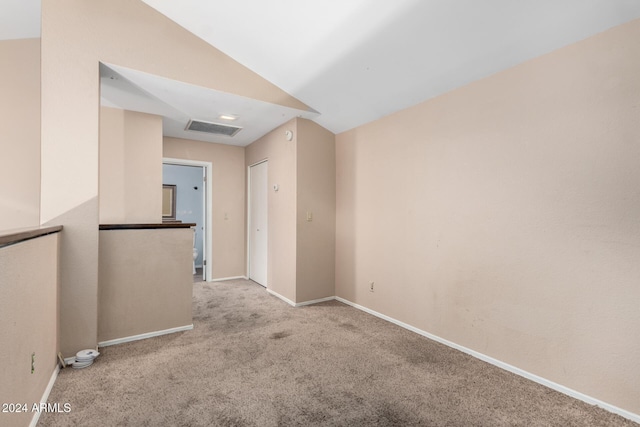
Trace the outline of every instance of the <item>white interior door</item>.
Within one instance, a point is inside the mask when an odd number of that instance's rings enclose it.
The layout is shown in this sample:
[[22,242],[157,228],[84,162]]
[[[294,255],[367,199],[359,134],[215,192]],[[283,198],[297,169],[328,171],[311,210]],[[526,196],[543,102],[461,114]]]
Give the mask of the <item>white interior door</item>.
[[207,193],[208,189],[207,174],[207,168],[202,166],[203,182],[203,197],[202,216],[203,220],[202,229],[202,258],[203,262],[202,271],[202,281],[207,281],[208,278],[207,273],[207,250],[208,250],[206,242],[208,240],[205,237],[208,231],[206,217],[207,219]]
[[267,192],[268,188],[267,179],[267,162],[265,161],[249,167],[249,259],[249,278],[263,286],[267,287],[267,219]]

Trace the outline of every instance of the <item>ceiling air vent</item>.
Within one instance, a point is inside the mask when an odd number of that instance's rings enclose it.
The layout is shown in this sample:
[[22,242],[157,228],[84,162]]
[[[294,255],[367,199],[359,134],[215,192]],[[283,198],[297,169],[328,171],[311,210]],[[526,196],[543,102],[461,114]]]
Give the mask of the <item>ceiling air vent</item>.
[[243,128],[223,124],[194,120],[190,120],[185,129],[186,130],[194,131],[217,135],[223,135],[227,136],[232,137],[239,132]]

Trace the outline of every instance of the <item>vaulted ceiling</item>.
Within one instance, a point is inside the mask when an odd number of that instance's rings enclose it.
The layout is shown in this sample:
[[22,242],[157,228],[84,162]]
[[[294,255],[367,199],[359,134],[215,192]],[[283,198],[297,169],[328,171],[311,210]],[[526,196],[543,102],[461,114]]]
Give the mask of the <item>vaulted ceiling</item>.
[[[308,105],[315,111],[289,113],[308,117],[335,133],[339,133],[418,103],[633,19],[640,17],[640,1],[634,0],[343,0],[233,0],[141,0],[147,4]],[[35,37],[39,35],[39,0],[0,0],[0,39]],[[147,83],[143,75],[130,82],[147,93],[146,85],[158,83],[152,75]],[[264,123],[248,139],[280,124],[281,118]],[[126,108],[116,100],[105,103]],[[164,99],[168,105],[177,100]]]

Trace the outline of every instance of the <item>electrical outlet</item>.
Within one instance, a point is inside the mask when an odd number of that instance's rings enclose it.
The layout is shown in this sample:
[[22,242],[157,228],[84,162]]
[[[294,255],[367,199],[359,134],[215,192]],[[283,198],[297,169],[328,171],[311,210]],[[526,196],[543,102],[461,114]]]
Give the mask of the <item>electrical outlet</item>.
[[370,281],[369,286],[369,288],[370,292],[374,292],[374,281]]

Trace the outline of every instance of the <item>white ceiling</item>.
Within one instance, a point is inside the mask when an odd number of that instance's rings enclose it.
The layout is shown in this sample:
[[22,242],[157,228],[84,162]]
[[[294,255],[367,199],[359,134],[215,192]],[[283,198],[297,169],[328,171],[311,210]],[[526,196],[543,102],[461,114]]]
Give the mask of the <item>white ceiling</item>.
[[[640,17],[640,0],[424,0],[233,0],[141,0],[300,100],[321,114],[312,119],[336,134],[420,102],[633,19]],[[39,0],[0,0],[0,39],[39,36],[33,29],[39,30]],[[156,108],[186,112],[188,100],[198,98],[196,88],[176,82],[173,91],[178,98],[182,89],[191,94],[183,99],[165,98]],[[111,68],[154,99],[153,84],[159,84],[158,78],[129,70]],[[221,94],[201,88],[204,95],[223,102],[235,102],[236,113],[243,116],[242,106],[252,104],[245,99],[225,100]],[[283,122],[274,118],[261,126],[272,129]],[[237,135],[247,134],[255,117],[247,120],[247,128]],[[165,124],[165,130],[178,126]],[[266,111],[277,106],[266,104]]]
[[[163,116],[163,134],[167,136],[240,146],[246,146],[278,126],[296,117],[313,119],[319,115],[315,112],[295,109],[197,86],[126,68],[111,64],[100,64],[101,84],[101,105],[109,107],[113,107]],[[243,128],[234,136],[215,135],[185,130],[190,119],[222,124]],[[236,120],[226,120],[218,117],[222,115],[236,116]]]
[[40,37],[40,27],[41,0],[0,0],[0,40],[4,40]]

